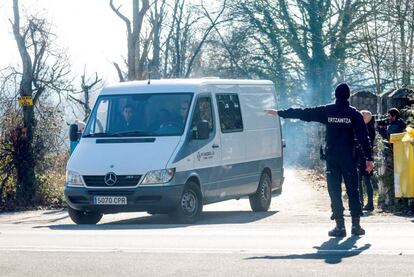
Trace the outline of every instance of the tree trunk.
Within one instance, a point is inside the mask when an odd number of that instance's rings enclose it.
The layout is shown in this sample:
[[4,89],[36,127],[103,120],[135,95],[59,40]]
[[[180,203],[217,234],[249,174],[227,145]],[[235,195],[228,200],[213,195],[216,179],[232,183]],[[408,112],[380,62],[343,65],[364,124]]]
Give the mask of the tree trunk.
[[[149,65],[150,66],[149,70],[152,78],[157,79],[161,79],[161,42],[161,33],[163,24],[165,17],[166,4],[166,0],[162,0],[159,7],[158,4],[158,0],[153,1],[154,11],[151,16],[153,37],[152,40],[153,43],[152,48],[152,59]],[[168,43],[166,48],[165,51],[168,52]],[[169,38],[168,36],[167,41],[168,42]]]
[[402,78],[402,85],[407,85],[409,84],[409,80],[410,78],[409,73],[407,70],[408,67],[407,62],[407,50],[406,43],[405,24],[405,18],[400,18],[399,22],[400,32],[400,40],[401,54],[401,58]]
[[155,34],[154,32],[153,52],[153,58],[151,64],[150,73],[151,71],[151,78],[158,79],[162,78],[161,77],[160,68],[160,41],[159,34]]
[[[20,205],[28,205],[32,204],[36,189],[35,170],[35,163],[33,149],[32,145],[33,141],[33,136],[35,125],[34,111],[33,106],[25,106],[22,108],[23,116],[23,129],[16,131],[16,135],[14,143],[15,151],[14,159],[17,173],[17,198],[19,199]],[[19,89],[19,96],[33,96],[32,84],[33,80],[32,71],[33,67],[31,58],[27,50],[24,37],[20,32],[20,17],[18,5],[19,5],[18,0],[13,0],[13,8],[14,16],[13,31],[20,55],[22,62],[23,71],[22,78]]]
[[[35,164],[32,146],[33,141],[32,132],[33,129],[29,130],[29,128],[23,128],[17,129],[17,139],[15,144],[14,142],[14,156],[13,158],[16,169],[17,177],[17,187],[16,196],[19,206],[33,206],[34,202],[34,198],[36,190],[36,180],[34,168]],[[33,119],[33,108],[32,111],[24,112],[24,116],[25,120],[30,120],[31,116]],[[25,131],[22,130],[27,130],[27,134]]]
[[144,75],[144,70],[140,62],[148,57],[141,57],[140,38],[144,17],[150,6],[149,0],[142,0],[142,7],[139,6],[140,0],[132,0],[132,6],[133,21],[131,27],[131,21],[119,11],[120,7],[116,9],[112,0],[110,0],[110,6],[113,11],[125,22],[127,30],[127,44],[128,56],[127,60],[128,66],[128,79],[129,81],[141,79]]
[[411,85],[411,77],[413,65],[413,61],[414,45],[414,8],[412,8],[410,22],[409,27],[410,25],[410,41],[409,45],[408,58],[407,78],[407,85]]
[[128,46],[128,60],[127,58],[128,64],[128,81],[135,80],[136,72],[135,62],[136,60],[136,50],[135,48],[136,44],[132,34],[128,34],[127,42]]

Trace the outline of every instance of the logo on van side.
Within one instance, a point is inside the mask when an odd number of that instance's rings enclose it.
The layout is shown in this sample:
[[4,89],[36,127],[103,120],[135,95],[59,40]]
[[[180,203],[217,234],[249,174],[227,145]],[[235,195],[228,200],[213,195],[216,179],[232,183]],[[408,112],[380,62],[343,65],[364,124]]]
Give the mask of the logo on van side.
[[212,159],[215,154],[215,152],[213,151],[209,151],[205,152],[197,152],[197,157],[198,161]]

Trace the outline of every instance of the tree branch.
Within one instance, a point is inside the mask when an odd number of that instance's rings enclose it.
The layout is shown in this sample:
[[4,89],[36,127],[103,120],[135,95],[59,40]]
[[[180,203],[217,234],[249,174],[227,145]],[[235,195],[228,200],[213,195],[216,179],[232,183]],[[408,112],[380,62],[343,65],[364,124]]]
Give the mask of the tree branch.
[[[223,5],[221,9],[216,17],[209,27],[205,31],[203,36],[195,51],[188,64],[187,71],[185,75],[186,78],[188,78],[191,72],[193,63],[194,63],[195,59],[198,55],[203,45],[211,31],[215,26],[219,24],[218,20],[221,16],[225,10],[226,6],[226,0],[224,0]],[[208,12],[205,7],[203,3],[203,1],[201,1],[201,5],[205,12],[209,13]]]
[[114,7],[113,0],[110,0],[110,4],[109,2],[111,8],[119,18],[121,18],[125,23],[127,28],[128,34],[130,34],[132,33],[131,24],[130,20],[119,11],[122,6],[121,4],[117,9],[115,6]]

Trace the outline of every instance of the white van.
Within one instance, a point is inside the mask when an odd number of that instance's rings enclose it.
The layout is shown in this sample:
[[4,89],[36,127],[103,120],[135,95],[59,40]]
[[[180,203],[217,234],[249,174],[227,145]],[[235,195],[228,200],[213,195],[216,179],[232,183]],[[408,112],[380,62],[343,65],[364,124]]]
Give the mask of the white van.
[[97,100],[79,143],[67,163],[67,178],[64,192],[71,219],[78,224],[96,224],[105,213],[136,211],[146,211],[152,214],[167,213],[179,222],[194,223],[201,213],[203,205],[220,201],[249,196],[252,211],[265,211],[269,208],[273,192],[281,192],[283,181],[283,159],[280,120],[267,115],[262,110],[269,108],[276,109],[276,97],[273,83],[268,81],[210,79],[171,79],[161,80],[125,82],[103,88]]

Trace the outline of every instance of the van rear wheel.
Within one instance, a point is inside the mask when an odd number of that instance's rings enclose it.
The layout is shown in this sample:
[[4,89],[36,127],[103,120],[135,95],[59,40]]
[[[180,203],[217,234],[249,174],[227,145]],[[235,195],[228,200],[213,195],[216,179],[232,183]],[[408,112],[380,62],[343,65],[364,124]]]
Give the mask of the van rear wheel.
[[81,211],[73,209],[70,207],[68,207],[68,212],[71,219],[74,223],[79,224],[96,224],[99,222],[103,215],[102,213]]
[[263,173],[260,179],[260,181],[256,193],[249,196],[249,199],[251,207],[254,212],[259,212],[268,211],[269,207],[270,207],[272,195],[271,184],[271,179],[268,173]]
[[169,213],[169,216],[174,222],[186,224],[191,224],[196,222],[199,218],[201,214],[203,206],[203,203],[201,191],[198,185],[194,181],[189,181],[185,186],[180,199],[178,207],[173,212]]

